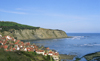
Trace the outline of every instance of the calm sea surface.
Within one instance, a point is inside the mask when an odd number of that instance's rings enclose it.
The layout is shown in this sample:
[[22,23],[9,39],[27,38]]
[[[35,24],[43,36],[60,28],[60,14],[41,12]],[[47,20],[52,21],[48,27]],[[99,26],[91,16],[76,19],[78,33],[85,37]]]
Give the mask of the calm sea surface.
[[56,50],[61,54],[67,54],[76,55],[81,57],[87,54],[92,53],[99,51],[100,51],[100,33],[67,33],[68,36],[72,36],[72,38],[67,38],[57,39],[45,40],[31,41],[31,43],[36,43],[38,45],[44,45],[45,47],[49,47],[51,49],[55,49]]

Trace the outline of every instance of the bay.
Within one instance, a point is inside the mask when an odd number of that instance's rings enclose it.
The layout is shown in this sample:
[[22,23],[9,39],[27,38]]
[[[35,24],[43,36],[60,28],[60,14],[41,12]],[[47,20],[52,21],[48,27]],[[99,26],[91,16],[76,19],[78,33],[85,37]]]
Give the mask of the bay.
[[71,38],[66,38],[56,39],[42,40],[31,41],[29,42],[34,43],[38,45],[44,45],[46,47],[50,47],[48,48],[56,50],[60,53],[58,54],[62,54],[75,55],[76,55],[80,57],[81,57],[87,54],[96,52],[100,51],[100,33],[67,33],[67,35],[73,37]]

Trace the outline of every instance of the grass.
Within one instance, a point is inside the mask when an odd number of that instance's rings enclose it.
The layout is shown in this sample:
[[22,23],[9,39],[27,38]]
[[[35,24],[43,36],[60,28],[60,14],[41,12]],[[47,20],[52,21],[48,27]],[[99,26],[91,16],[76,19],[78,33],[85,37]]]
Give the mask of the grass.
[[0,28],[2,28],[2,30],[0,30],[1,32],[6,31],[8,31],[13,32],[14,30],[27,29],[39,29],[41,27],[35,27],[27,25],[19,24],[14,22],[4,21],[0,21]]
[[[51,61],[50,58],[50,56],[44,56],[40,54],[38,54],[35,52],[28,52],[20,51],[8,52],[10,51],[7,52],[2,49],[0,49],[0,61]],[[53,58],[52,61],[54,61]]]

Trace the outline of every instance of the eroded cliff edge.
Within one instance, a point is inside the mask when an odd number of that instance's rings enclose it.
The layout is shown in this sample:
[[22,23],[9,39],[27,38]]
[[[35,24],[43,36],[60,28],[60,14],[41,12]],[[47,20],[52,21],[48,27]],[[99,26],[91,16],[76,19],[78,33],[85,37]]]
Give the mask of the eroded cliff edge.
[[67,38],[67,35],[64,31],[60,30],[56,30],[48,29],[40,28],[38,29],[30,29],[32,30],[28,29],[25,29],[21,30],[20,28],[20,30],[6,31],[0,33],[0,34],[4,36],[7,35],[11,36],[20,40],[32,40],[45,39],[50,39],[63,38]]

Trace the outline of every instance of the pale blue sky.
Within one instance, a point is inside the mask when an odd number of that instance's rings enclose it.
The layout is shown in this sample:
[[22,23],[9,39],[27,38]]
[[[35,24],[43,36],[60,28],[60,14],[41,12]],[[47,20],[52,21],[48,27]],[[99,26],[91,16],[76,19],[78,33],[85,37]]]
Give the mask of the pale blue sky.
[[67,33],[100,33],[100,0],[0,0],[0,21],[11,21],[23,24],[39,27],[53,29],[59,29],[63,30]]

